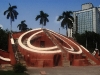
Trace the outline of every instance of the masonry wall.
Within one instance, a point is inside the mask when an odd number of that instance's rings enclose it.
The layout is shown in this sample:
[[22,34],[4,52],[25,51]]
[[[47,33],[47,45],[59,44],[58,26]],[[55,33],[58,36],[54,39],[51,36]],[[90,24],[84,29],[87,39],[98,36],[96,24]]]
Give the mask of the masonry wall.
[[[24,57],[25,61],[28,66],[39,67],[49,67],[58,66],[62,66],[62,53],[57,53],[53,54],[55,53],[48,54],[50,53],[41,53],[31,52],[22,48],[18,45],[18,48]],[[45,41],[45,47],[50,47],[54,46],[54,45],[49,38],[48,39],[44,33],[42,33],[38,35],[43,37],[37,39],[34,43],[31,42],[32,45],[36,45],[34,46],[40,47],[40,43],[41,41]],[[15,39],[19,38],[19,37],[23,32],[19,33],[13,33],[13,38]],[[25,35],[22,39],[22,41],[27,38],[31,35],[35,33],[36,32],[32,32],[30,33]],[[13,64],[15,59],[13,58],[12,58],[12,59]],[[59,57],[58,57],[55,55],[58,54]],[[11,53],[12,55],[12,52]]]
[[[9,58],[9,53],[5,51],[4,52],[1,48],[0,51],[0,56],[4,57],[5,58]],[[1,58],[0,60],[0,64],[9,64],[10,62],[2,60]]]
[[[63,64],[62,60],[64,59],[61,51],[61,53],[41,53],[37,52],[29,51],[23,48],[19,45],[18,44],[18,48],[21,53],[24,57],[25,61],[28,66],[37,67],[51,67],[58,66],[62,66]],[[89,64],[87,59],[90,58],[98,64],[100,63],[97,59],[96,61],[96,58],[95,58],[88,52],[83,48],[76,42],[72,39],[70,38],[64,39],[66,38],[64,38],[59,35],[55,34],[56,35],[61,38],[65,41],[65,42],[64,42],[63,42],[58,38],[56,36],[56,39],[63,45],[61,46],[65,46],[68,48],[70,48],[69,45],[71,45],[76,52],[80,49],[74,44],[77,44],[82,50],[82,54],[73,54],[66,51],[66,56],[65,58],[70,61],[70,65],[77,66],[83,66],[90,65],[90,62]],[[48,38],[45,33],[41,33],[39,34],[35,37],[35,41],[34,39],[30,41],[31,44],[37,47],[41,47],[41,41],[44,41],[45,43],[43,47],[50,47],[54,46],[53,42],[50,41],[52,40]],[[10,41],[9,42],[9,50],[11,59],[11,63],[14,64],[16,63],[15,58],[11,56],[14,55],[12,49]],[[22,42],[26,39],[30,37],[30,36],[36,32],[35,30],[35,32],[31,32],[27,34],[22,38]],[[19,38],[19,37],[23,32],[19,33],[13,33],[13,38],[15,39]],[[66,46],[66,43],[65,43],[66,41],[68,43]],[[85,54],[85,57],[82,55]],[[55,50],[57,50],[56,48]],[[72,43],[73,42],[75,43]]]

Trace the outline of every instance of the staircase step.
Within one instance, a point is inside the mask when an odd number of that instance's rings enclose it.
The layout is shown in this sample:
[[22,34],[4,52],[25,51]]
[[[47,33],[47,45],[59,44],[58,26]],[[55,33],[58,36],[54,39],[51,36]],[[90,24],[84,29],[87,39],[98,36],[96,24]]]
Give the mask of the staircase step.
[[66,66],[70,66],[70,61],[68,60],[63,60],[62,63],[63,61],[63,66],[66,67]]
[[95,65],[97,64],[93,61],[89,59],[88,60],[90,64],[91,62],[91,65]]
[[1,67],[0,68],[3,70],[12,70],[13,68],[11,64],[1,64]]

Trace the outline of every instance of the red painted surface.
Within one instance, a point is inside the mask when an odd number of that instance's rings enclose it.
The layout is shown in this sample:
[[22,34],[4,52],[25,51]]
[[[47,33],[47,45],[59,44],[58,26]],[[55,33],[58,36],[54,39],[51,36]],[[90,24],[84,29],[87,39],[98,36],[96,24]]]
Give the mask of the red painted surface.
[[[9,53],[5,51],[0,49],[0,56],[4,57],[5,58],[9,58]],[[11,62],[7,62],[1,59],[0,60],[0,64],[9,64]]]
[[[39,67],[53,67],[54,65],[53,61],[54,59],[54,55],[56,54],[52,54],[38,53],[32,52],[25,50],[20,47],[19,48],[19,49],[24,56],[26,62],[28,66]],[[61,62],[62,58],[62,57],[59,59],[59,61],[58,66],[62,66],[62,60]],[[62,53],[60,53],[61,57],[62,55]]]
[[91,64],[85,59],[74,59],[72,63],[73,66],[87,66]]
[[[29,54],[28,52],[28,55],[25,55],[25,60],[27,64],[27,65],[35,67],[53,67],[54,65],[53,60],[54,60],[53,56],[54,58],[54,54],[42,54],[38,53],[40,54],[34,53],[30,54],[32,53]],[[61,62],[60,60],[58,66],[61,66]]]
[[9,35],[9,40],[7,41],[9,41],[8,45],[8,49],[10,60],[11,58],[11,63],[12,65],[16,64],[16,60],[14,54],[12,47],[11,40],[10,41],[10,37]]

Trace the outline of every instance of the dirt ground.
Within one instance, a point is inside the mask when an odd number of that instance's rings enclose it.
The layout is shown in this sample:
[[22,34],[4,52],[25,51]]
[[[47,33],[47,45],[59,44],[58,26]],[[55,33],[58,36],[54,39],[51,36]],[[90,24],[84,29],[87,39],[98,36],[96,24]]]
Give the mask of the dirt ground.
[[[100,65],[98,66],[73,66],[59,67],[45,68],[29,67],[27,67],[27,71],[26,72],[30,75],[100,75]],[[11,70],[12,70],[12,67],[7,67],[3,68],[0,68],[0,70],[6,70],[4,71]]]
[[100,66],[82,66],[84,67],[80,66],[82,67],[78,66],[80,67],[73,66],[69,66],[67,67],[60,67],[46,68],[36,68],[28,67],[28,71],[27,72],[31,75],[100,75]]

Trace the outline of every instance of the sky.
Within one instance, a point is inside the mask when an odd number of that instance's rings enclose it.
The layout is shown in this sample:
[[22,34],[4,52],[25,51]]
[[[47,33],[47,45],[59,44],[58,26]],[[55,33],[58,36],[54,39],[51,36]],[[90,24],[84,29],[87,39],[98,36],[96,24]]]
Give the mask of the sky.
[[22,20],[26,20],[26,22],[25,22],[28,26],[28,28],[33,28],[31,29],[39,28],[43,27],[39,24],[39,19],[37,22],[35,19],[36,16],[39,15],[41,10],[45,12],[43,13],[47,13],[49,15],[48,20],[49,18],[49,21],[44,28],[50,29],[56,32],[59,32],[59,27],[60,29],[60,33],[62,34],[66,34],[66,29],[61,28],[61,24],[60,26],[61,23],[57,21],[58,16],[60,16],[61,15],[63,11],[76,11],[81,10],[81,5],[85,3],[92,3],[95,7],[99,7],[100,5],[100,0],[0,0],[0,27],[2,24],[4,30],[5,29],[9,29],[10,31],[10,20],[6,18],[6,14],[5,16],[3,15],[4,11],[8,9],[9,5],[9,2],[12,6],[14,5],[18,6],[17,7],[16,11],[20,14],[18,15],[16,20],[12,23],[12,30],[15,31],[19,31],[17,27],[18,23],[19,25]]

